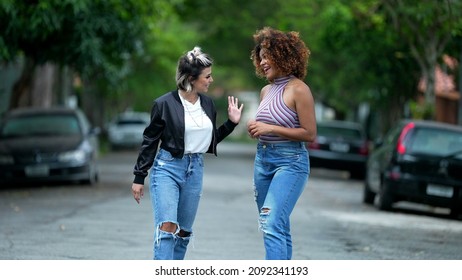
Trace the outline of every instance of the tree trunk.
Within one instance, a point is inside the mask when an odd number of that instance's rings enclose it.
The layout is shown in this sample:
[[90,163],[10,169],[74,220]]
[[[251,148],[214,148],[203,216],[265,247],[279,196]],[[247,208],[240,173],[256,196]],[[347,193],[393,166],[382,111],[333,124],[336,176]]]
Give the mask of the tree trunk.
[[388,101],[387,106],[383,106],[380,111],[382,112],[379,114],[380,120],[380,125],[381,133],[384,134],[400,120],[403,116],[403,107],[404,105],[401,96],[393,95]]
[[100,127],[104,127],[104,99],[99,92],[101,92],[99,85],[90,79],[86,78],[83,78],[83,85],[84,90],[80,98],[80,107],[85,113],[89,119],[92,125]]
[[54,103],[61,106],[68,106],[72,107],[69,100],[73,94],[72,89],[72,76],[73,78],[72,70],[67,66],[56,66],[55,82],[54,95]]
[[26,107],[31,105],[31,89],[35,71],[36,65],[34,60],[30,58],[25,58],[25,62],[22,71],[21,75],[17,82],[14,84],[9,104],[9,110],[20,107]]
[[56,78],[57,66],[51,63],[46,63],[46,64],[38,66],[36,68],[32,85],[31,91],[31,106],[38,107],[50,107],[54,104],[53,99]]

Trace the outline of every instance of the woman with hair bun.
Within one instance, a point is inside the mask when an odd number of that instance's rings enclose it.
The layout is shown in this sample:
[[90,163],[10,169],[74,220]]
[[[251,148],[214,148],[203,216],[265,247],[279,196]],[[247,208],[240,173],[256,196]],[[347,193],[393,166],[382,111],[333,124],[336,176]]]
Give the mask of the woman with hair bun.
[[211,153],[217,155],[217,144],[232,132],[240,121],[243,105],[238,106],[238,99],[232,96],[228,96],[228,119],[217,129],[216,122],[217,112],[212,99],[205,94],[213,81],[212,74],[212,58],[207,54],[203,53],[199,47],[196,47],[179,58],[176,74],[176,89],[165,94],[154,101],[151,112],[151,122],[143,132],[143,140],[133,172],[135,177],[132,186],[132,194],[138,204],[144,193],[144,180],[150,172],[150,194],[153,207],[155,225],[154,242],[154,260],[180,260],[184,259],[189,242],[193,235],[193,225],[197,211],[202,191],[203,177],[203,153]]

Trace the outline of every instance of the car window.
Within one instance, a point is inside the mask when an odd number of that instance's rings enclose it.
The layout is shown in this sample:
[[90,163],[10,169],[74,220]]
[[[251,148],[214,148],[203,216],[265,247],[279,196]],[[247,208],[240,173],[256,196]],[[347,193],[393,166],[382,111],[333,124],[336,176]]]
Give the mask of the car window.
[[34,135],[72,135],[81,133],[77,118],[73,115],[46,115],[44,116],[36,116],[20,117],[11,119],[6,122],[2,130],[2,137],[20,137]]
[[88,134],[91,128],[91,125],[87,117],[81,110],[77,110],[76,113],[78,117],[79,122],[81,126],[81,130],[83,133],[84,134]]
[[[415,130],[412,138],[412,142],[409,148],[409,153],[419,153],[432,154],[442,156],[447,156],[458,152],[462,152],[462,134],[452,131],[440,129],[420,128]],[[457,157],[461,157],[460,155]]]
[[145,125],[148,123],[144,121],[139,119],[120,119],[115,123],[118,125]]
[[319,136],[332,137],[341,137],[351,139],[361,139],[362,137],[361,133],[359,130],[351,128],[335,127],[333,127],[318,125],[317,129],[317,133]]

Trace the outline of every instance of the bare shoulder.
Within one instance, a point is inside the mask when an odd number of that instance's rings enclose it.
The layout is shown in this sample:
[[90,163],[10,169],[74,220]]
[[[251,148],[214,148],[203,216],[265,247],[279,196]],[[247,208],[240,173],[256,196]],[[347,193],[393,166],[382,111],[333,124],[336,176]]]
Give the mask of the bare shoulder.
[[293,79],[287,88],[290,93],[293,97],[295,99],[307,99],[305,98],[311,99],[312,97],[311,89],[310,88],[306,83],[299,79]]
[[268,92],[271,86],[270,84],[269,84],[265,86],[261,89],[260,96],[260,100],[263,100],[265,96]]

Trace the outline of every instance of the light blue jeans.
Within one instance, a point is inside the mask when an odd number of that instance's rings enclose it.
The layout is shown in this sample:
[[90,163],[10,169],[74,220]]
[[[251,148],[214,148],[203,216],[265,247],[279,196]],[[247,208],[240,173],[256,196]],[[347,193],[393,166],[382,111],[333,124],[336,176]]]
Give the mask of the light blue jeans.
[[255,198],[259,213],[259,226],[263,234],[264,243],[266,254],[266,259],[288,260],[292,258],[292,241],[290,231],[290,216],[294,208],[296,203],[303,191],[309,177],[310,171],[308,152],[303,142],[288,142],[284,143],[270,144],[258,143],[254,167],[254,182]]
[[[203,173],[203,154],[187,154],[181,159],[174,158],[167,150],[160,149],[153,164],[150,174],[150,192],[154,214],[154,219],[156,227],[154,237],[154,259],[159,260],[180,260],[184,259],[189,241],[193,236],[192,228],[196,215],[202,193]],[[162,223],[170,222],[176,224],[177,231],[173,233],[160,230]],[[180,237],[178,234],[180,230],[188,236]]]

